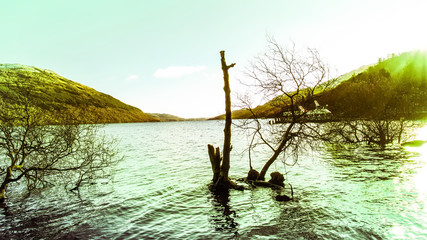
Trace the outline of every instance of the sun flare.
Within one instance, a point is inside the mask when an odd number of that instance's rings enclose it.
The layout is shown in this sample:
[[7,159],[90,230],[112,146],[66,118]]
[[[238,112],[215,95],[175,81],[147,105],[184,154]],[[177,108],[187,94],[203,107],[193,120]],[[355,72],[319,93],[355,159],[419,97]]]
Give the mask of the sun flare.
[[[427,180],[427,162],[426,164],[427,158],[427,142],[419,147],[411,148],[412,151],[415,151],[419,153],[419,160],[422,162],[423,166],[417,170],[417,172],[415,176],[414,177],[415,187],[417,188],[418,192],[423,193],[425,197],[427,194],[427,187],[425,184]],[[423,141],[427,141],[427,125],[425,125],[425,126],[419,129],[417,135],[416,134],[416,139]]]

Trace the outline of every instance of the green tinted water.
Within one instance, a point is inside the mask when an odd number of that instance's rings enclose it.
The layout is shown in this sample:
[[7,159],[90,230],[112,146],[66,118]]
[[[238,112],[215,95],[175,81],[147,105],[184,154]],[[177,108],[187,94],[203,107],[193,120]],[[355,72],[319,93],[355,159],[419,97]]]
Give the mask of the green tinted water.
[[[52,188],[36,193],[23,200],[19,195],[12,196],[0,218],[0,237],[13,239],[30,238],[60,239],[67,238],[94,239],[311,239],[418,239],[427,238],[427,167],[426,163],[427,145],[417,148],[406,148],[392,147],[383,151],[366,147],[328,148],[301,156],[298,166],[288,168],[286,177],[294,188],[294,201],[282,203],[273,200],[278,193],[270,189],[260,188],[242,191],[231,191],[227,196],[216,196],[209,192],[207,185],[212,176],[207,150],[207,143],[222,146],[223,122],[219,121],[189,122],[122,124],[107,125],[104,131],[121,139],[121,151],[127,157],[119,164],[112,183],[102,179],[96,185],[86,186],[81,190],[80,196],[69,193],[61,188]],[[230,174],[235,178],[246,176],[248,169],[247,155],[243,153],[248,141],[245,136],[233,130],[232,142],[233,146]],[[261,151],[255,154],[253,166],[259,169],[269,154]],[[279,161],[271,166],[271,171],[285,171],[283,164]],[[427,137],[424,133],[420,132],[420,137]]]

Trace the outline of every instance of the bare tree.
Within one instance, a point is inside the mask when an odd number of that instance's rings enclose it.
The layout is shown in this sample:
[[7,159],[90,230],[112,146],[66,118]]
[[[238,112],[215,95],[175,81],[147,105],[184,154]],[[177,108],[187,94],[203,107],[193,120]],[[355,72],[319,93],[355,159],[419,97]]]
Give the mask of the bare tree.
[[11,83],[5,83],[2,87],[8,91],[7,98],[3,95],[0,101],[0,152],[1,156],[0,163],[0,202],[4,202],[9,185],[19,182],[25,182],[29,192],[35,189],[62,183],[71,190],[76,190],[86,181],[107,176],[113,164],[117,163],[115,145],[115,140],[106,138],[98,132],[100,125],[80,125],[78,113],[73,113],[66,110],[58,111],[47,110],[40,107],[34,100],[35,93],[25,81],[16,81]]
[[269,125],[262,121],[262,115],[257,109],[252,107],[251,100],[247,98],[241,98],[242,105],[246,110],[250,112],[250,119],[244,121],[240,126],[249,131],[252,136],[252,140],[249,152],[261,144],[267,146],[272,152],[271,157],[267,160],[259,173],[258,180],[264,180],[269,167],[274,163],[281,153],[296,157],[301,150],[313,143],[311,139],[317,135],[317,126],[308,122],[306,118],[307,113],[307,109],[314,108],[315,95],[320,93],[326,90],[332,81],[328,81],[330,78],[330,71],[328,66],[321,58],[317,50],[308,47],[304,52],[298,52],[294,45],[289,48],[285,48],[278,44],[272,37],[267,38],[268,47],[265,53],[256,57],[247,70],[250,81],[243,83],[256,95],[260,95],[267,100],[274,99],[270,102],[273,108],[279,108],[286,117],[285,121],[279,124]]
[[231,126],[232,122],[231,115],[231,99],[230,94],[231,92],[229,82],[229,77],[228,70],[236,65],[235,64],[227,65],[225,59],[225,51],[220,51],[221,61],[221,66],[223,73],[224,84],[225,102],[225,109],[226,115],[224,131],[224,141],[222,158],[219,147],[215,149],[212,145],[208,144],[208,152],[210,159],[212,167],[213,173],[213,189],[220,191],[227,190],[231,188],[242,190],[243,188],[237,185],[229,179],[230,160],[231,142]]

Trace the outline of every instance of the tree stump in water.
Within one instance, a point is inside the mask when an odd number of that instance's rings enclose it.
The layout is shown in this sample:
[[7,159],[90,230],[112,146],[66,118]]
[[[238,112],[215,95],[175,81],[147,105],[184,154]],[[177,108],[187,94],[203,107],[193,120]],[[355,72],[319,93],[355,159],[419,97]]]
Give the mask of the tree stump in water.
[[243,190],[244,188],[243,186],[239,186],[234,182],[229,179],[228,176],[224,176],[221,172],[222,165],[222,161],[220,149],[219,147],[215,148],[212,145],[208,144],[208,152],[212,167],[213,175],[211,190],[214,190],[218,192],[225,191],[231,188],[234,189],[239,190]]
[[216,149],[212,145],[208,144],[208,150],[210,161],[212,166],[213,176],[213,183],[216,183],[218,180],[220,175],[221,163],[222,159],[220,155],[220,150],[218,146]]

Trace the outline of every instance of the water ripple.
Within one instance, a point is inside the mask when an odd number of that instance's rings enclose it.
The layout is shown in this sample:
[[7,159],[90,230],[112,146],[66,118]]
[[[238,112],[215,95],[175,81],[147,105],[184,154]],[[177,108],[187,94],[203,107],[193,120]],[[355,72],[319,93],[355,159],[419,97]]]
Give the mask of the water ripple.
[[[125,159],[118,165],[112,182],[82,187],[80,195],[53,188],[32,194],[29,198],[25,198],[16,190],[0,215],[0,239],[203,239],[355,239],[424,238],[427,232],[426,194],[415,183],[415,176],[426,164],[418,155],[398,149],[387,149],[383,151],[366,148],[357,148],[344,150],[326,149],[317,153],[304,155],[298,165],[290,170],[286,177],[294,187],[294,201],[282,204],[274,200],[278,192],[270,189],[260,188],[244,192],[232,191],[224,195],[215,195],[206,188],[212,176],[206,144],[222,145],[222,134],[223,122],[219,121],[203,122],[152,123],[132,124],[114,124],[106,126],[106,132],[122,139],[121,146]],[[246,137],[234,130],[232,141],[233,146],[231,176],[244,177],[248,168],[247,156],[241,154],[246,147]],[[256,155],[252,164],[258,168],[269,155],[261,149]],[[278,161],[271,169],[284,172],[284,166]]]

